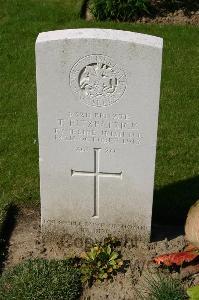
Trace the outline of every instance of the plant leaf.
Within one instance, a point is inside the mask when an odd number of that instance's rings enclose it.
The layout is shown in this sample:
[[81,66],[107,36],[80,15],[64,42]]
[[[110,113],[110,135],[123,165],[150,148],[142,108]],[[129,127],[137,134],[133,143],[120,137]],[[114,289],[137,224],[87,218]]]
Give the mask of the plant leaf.
[[92,248],[91,247],[91,251],[87,253],[89,258],[92,260],[94,260],[96,257],[97,253],[96,249]]
[[195,258],[199,256],[199,253],[195,252],[185,251],[183,252],[167,254],[159,256],[158,256],[153,259],[155,263],[160,264],[162,263],[163,264],[167,266],[171,266],[171,265],[175,264],[179,266],[183,264],[185,262],[190,262],[195,259]]
[[118,253],[113,251],[110,256],[110,259],[108,260],[114,260],[120,255]]
[[187,290],[187,293],[190,298],[190,300],[199,300],[199,285],[192,287]]
[[111,253],[111,248],[109,244],[107,247],[107,254],[110,255]]

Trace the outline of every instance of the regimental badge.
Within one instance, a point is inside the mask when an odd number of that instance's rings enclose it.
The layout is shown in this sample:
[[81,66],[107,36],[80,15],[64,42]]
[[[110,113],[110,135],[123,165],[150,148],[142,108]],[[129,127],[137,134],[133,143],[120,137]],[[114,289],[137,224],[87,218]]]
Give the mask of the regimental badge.
[[123,70],[108,57],[103,55],[90,55],[80,59],[77,63],[75,63],[70,72],[70,85],[74,93],[78,94],[80,100],[84,103],[89,106],[100,107],[105,107],[111,105],[115,103],[121,98],[125,91],[126,87],[126,76]]

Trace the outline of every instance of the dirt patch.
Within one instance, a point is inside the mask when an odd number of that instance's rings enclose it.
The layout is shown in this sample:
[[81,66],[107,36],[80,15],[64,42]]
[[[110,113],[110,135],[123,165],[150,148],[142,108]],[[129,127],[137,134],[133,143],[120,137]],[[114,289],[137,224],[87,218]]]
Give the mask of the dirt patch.
[[177,10],[173,12],[165,12],[164,15],[161,15],[153,17],[143,17],[137,20],[135,23],[144,23],[163,24],[170,24],[183,25],[187,24],[194,25],[198,25],[199,23],[199,11],[193,11],[188,13],[185,11],[181,10]]
[[7,246],[7,258],[4,263],[4,267],[5,271],[8,267],[11,267],[19,263],[25,259],[41,258],[50,259],[62,259],[68,257],[72,257],[81,253],[82,249],[79,247],[70,245],[70,241],[59,241],[55,243],[48,243],[43,240],[41,234],[40,218],[40,214],[39,210],[26,208],[18,211],[17,221],[14,229],[11,235],[9,242]]
[[[133,22],[134,23],[138,23],[138,24],[142,23],[161,24],[167,24],[186,25],[184,24],[191,25],[199,25],[199,10],[187,12],[188,11],[180,9],[173,12],[167,11],[165,11],[156,15],[150,16],[144,16],[140,18]],[[91,12],[89,8],[87,7],[85,15],[86,21],[90,21],[94,20],[94,17]]]
[[[155,226],[153,233],[153,239],[158,241],[147,244],[139,242],[134,243],[133,241],[125,243],[121,246],[121,251],[124,259],[130,261],[130,265],[127,272],[124,274],[119,274],[114,278],[113,282],[96,283],[92,288],[85,288],[81,300],[94,300],[103,299],[116,300],[122,299],[129,300],[138,299],[135,293],[137,288],[142,282],[143,274],[147,271],[154,271],[157,267],[151,263],[151,258],[160,254],[182,250],[186,244],[183,235],[178,236],[170,240],[168,240],[165,236],[175,235],[179,232],[179,228]],[[40,228],[40,214],[38,210],[28,209],[23,209],[18,212],[16,224],[9,241],[7,252],[7,260],[5,261],[4,270],[19,263],[24,260],[29,258],[62,259],[68,257],[73,257],[80,254],[85,249],[83,244],[79,243],[74,244],[72,241],[60,240],[57,242],[45,242],[42,240]],[[157,240],[164,237],[164,238],[164,240]]]

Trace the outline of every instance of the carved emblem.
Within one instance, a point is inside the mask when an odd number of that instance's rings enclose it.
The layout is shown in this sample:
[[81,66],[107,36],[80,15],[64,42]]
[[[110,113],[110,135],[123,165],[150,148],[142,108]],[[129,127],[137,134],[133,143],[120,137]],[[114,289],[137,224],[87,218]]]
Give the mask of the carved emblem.
[[101,55],[91,55],[85,57],[81,59],[75,64],[71,70],[70,75],[70,84],[73,91],[78,94],[81,101],[90,106],[103,107],[111,105],[120,99],[124,92],[126,88],[126,77],[124,71],[115,64],[109,57]]

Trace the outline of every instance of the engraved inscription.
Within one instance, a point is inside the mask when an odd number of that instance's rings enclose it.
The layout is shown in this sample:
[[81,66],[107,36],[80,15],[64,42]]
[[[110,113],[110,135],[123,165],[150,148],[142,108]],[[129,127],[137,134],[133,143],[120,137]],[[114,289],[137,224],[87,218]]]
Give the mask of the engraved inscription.
[[[83,153],[84,152],[90,152],[92,151],[90,147],[88,147],[78,146],[80,147],[76,147],[75,150],[77,152]],[[116,149],[112,148],[107,148],[103,149],[104,153],[107,154],[114,154],[116,153]]]
[[71,172],[71,176],[89,176],[94,177],[94,212],[93,217],[99,217],[99,195],[100,197],[99,188],[99,178],[102,177],[112,177],[122,179],[122,172],[116,173],[100,172],[100,153],[101,149],[99,148],[94,148],[94,172],[86,171],[76,171],[72,169]]
[[77,228],[78,225],[79,227],[84,232],[88,232],[92,227],[92,231],[95,233],[104,232],[102,233],[109,234],[111,229],[115,231],[113,232],[119,231],[117,230],[135,231],[140,233],[149,231],[148,230],[148,228],[144,225],[138,224],[140,223],[135,221],[131,224],[118,224],[108,223],[104,223],[98,222],[100,223],[86,221],[82,222],[83,221],[76,221],[70,220],[72,221],[56,220],[51,219],[47,220],[43,220],[43,224],[56,225],[62,225],[68,227],[72,227]]
[[79,60],[72,68],[70,74],[70,84],[73,91],[78,94],[81,101],[86,104],[90,106],[101,107],[105,107],[113,104],[119,100],[123,94],[126,88],[126,76],[123,70],[108,57],[103,55],[89,55]]
[[89,143],[99,142],[103,144],[124,144],[122,145],[129,144],[140,145],[143,138],[139,128],[138,124],[131,115],[118,113],[105,114],[105,113],[70,112],[68,112],[61,118],[57,119],[57,126],[54,130],[54,135],[56,141],[84,142]]

